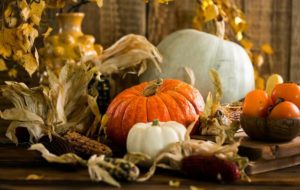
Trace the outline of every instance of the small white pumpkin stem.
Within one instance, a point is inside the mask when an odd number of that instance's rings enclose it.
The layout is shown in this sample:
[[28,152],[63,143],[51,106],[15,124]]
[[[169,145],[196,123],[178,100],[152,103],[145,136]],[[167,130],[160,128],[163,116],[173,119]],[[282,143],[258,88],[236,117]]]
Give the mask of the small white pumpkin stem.
[[152,126],[159,126],[159,121],[160,120],[156,119],[154,121],[153,119]]

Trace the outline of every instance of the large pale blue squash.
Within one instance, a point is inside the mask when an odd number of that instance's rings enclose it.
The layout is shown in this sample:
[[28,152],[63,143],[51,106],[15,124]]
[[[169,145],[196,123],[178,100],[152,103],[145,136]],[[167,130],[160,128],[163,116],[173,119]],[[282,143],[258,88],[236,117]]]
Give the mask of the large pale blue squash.
[[246,94],[248,92],[254,89],[255,84],[254,79],[254,72],[252,64],[246,52],[242,47],[235,43],[221,39],[213,35],[191,29],[186,29],[174,33],[166,37],[158,46],[158,48],[162,55],[164,60],[161,66],[163,73],[159,73],[157,69],[150,65],[148,70],[140,77],[141,81],[146,81],[156,79],[159,77],[179,79],[189,83],[190,79],[189,76],[183,67],[187,67],[193,70],[196,79],[195,83],[195,87],[199,89],[202,95],[206,97],[209,91],[213,91],[213,85],[209,75],[210,68],[213,68],[217,70],[220,76],[223,88],[223,96],[222,103],[228,103],[233,102],[243,98]]

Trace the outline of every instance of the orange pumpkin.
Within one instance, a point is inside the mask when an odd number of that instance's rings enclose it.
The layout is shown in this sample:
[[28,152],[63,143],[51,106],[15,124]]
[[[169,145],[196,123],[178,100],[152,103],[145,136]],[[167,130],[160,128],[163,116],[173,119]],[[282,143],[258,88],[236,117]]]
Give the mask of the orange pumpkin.
[[151,122],[156,119],[160,121],[176,121],[186,126],[193,122],[198,115],[201,114],[204,108],[204,101],[199,91],[188,84],[178,80],[169,79],[146,82],[140,84],[125,90],[118,95],[110,104],[106,113],[109,119],[107,125],[107,135],[115,144],[124,147],[126,144],[126,139],[129,131],[134,124],[141,122]]

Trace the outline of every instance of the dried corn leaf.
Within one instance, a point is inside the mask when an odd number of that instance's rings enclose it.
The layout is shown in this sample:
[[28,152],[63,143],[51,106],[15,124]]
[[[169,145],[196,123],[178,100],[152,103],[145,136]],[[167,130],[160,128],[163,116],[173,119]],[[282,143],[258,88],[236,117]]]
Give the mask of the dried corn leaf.
[[36,122],[42,124],[44,123],[43,119],[41,117],[34,113],[30,111],[25,109],[15,108],[10,108],[12,109],[7,109],[3,112],[0,112],[1,119],[2,118],[6,120],[12,120],[25,121],[29,121]]
[[195,75],[193,71],[190,67],[184,67],[184,69],[186,72],[188,76],[188,77],[190,80],[189,84],[193,86],[194,86],[196,79]]
[[97,102],[97,98],[96,97],[88,96],[88,103],[89,107],[93,114],[94,114],[95,118],[91,126],[88,131],[87,136],[91,136],[91,135],[96,133],[97,127],[101,121],[101,114],[99,110]]
[[113,186],[120,187],[120,184],[110,175],[108,171],[107,171],[103,168],[101,168],[101,164],[103,164],[104,160],[104,156],[98,156],[94,155],[87,161],[83,159],[75,154],[71,153],[63,154],[59,156],[56,155],[51,153],[41,144],[34,144],[28,149],[30,150],[34,150],[39,151],[42,155],[43,158],[49,162],[53,163],[68,164],[76,165],[78,164],[89,167],[88,168],[88,170],[91,180],[99,182],[100,181],[102,181],[109,184]]
[[41,136],[49,133],[53,129],[51,124],[55,122],[55,113],[54,108],[50,101],[50,100],[44,92],[42,88],[37,88],[29,89],[26,85],[22,83],[10,82],[6,82],[6,85],[1,87],[1,92],[3,96],[7,99],[11,101],[15,108],[7,109],[0,114],[1,118],[12,121],[7,130],[6,136],[10,139],[17,144],[18,142],[15,132],[16,128],[21,127],[25,127],[29,131],[30,137],[31,142],[38,140]]
[[97,68],[100,73],[105,74],[120,73],[121,71],[125,71],[129,68],[135,68],[139,66],[136,73],[141,74],[146,70],[145,60],[149,60],[155,65],[157,69],[161,72],[159,65],[162,61],[162,58],[158,51],[156,47],[149,42],[145,37],[138,35],[131,34],[123,37],[110,47],[104,51],[102,55],[94,61]]
[[88,105],[88,95],[87,90],[88,84],[91,79],[93,75],[93,72],[89,72],[84,65],[66,64],[62,69],[58,78],[52,71],[48,71],[50,84],[50,93],[53,100],[55,102],[58,120],[61,123],[56,126],[56,131],[59,133],[63,133],[67,131],[72,126],[76,129],[82,130],[86,130],[87,127],[89,127],[89,121],[90,119],[89,115],[93,114],[91,110]]
[[49,162],[53,163],[70,164],[75,164],[73,165],[80,164],[85,165],[86,163],[87,162],[75,154],[71,153],[63,154],[59,156],[56,155],[49,152],[44,146],[45,145],[38,143],[40,144],[34,144],[28,149],[30,150],[34,150],[39,151],[42,155],[43,158]]

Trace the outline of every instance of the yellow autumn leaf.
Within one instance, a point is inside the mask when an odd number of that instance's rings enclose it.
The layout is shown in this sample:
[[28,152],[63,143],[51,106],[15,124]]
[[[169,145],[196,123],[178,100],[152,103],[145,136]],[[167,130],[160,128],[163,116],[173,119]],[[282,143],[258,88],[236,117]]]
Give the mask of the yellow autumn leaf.
[[240,42],[241,45],[247,50],[249,50],[253,48],[253,43],[250,41],[246,39],[242,39]]
[[23,56],[21,60],[21,62],[23,66],[30,76],[37,70],[38,66],[38,60],[31,54],[27,54],[23,55]]
[[261,50],[265,53],[271,55],[274,53],[273,50],[273,48],[268,44],[266,43],[261,46]]
[[216,18],[217,18],[218,14],[219,16],[219,11],[217,6],[213,4],[212,5],[208,5],[208,6],[204,11],[205,22],[211,21],[212,20]]
[[[7,58],[11,56],[12,55],[12,51],[11,47],[2,40],[2,38],[0,38],[0,56],[5,57],[3,58]],[[4,34],[0,32],[0,35],[2,35]]]
[[237,32],[236,34],[236,38],[239,42],[240,41],[243,39],[243,35],[242,32]]
[[13,78],[16,78],[17,76],[17,70],[13,68],[14,69],[10,69],[8,72],[8,75]]
[[41,35],[45,38],[44,39],[48,37],[53,30],[53,29],[54,28],[48,27],[47,31]]
[[262,54],[255,54],[253,57],[253,64],[257,67],[261,67],[262,66],[264,62],[264,58]]
[[214,4],[215,3],[211,0],[202,0],[201,2],[201,6],[202,10],[208,9],[207,8],[207,7]]
[[4,60],[1,58],[0,59],[0,71],[6,71],[7,69],[7,67]]
[[9,27],[11,28],[16,26],[17,24],[17,20],[18,22],[16,15],[16,13],[15,13],[11,4],[9,4],[5,10],[4,13],[4,19],[6,23],[8,26]]
[[28,20],[30,13],[30,9],[28,3],[27,4],[26,0],[19,0],[18,3],[18,5],[21,11],[20,10],[20,15],[22,19],[22,20],[26,22]]
[[91,2],[95,2],[98,6],[100,9],[103,5],[103,0],[90,0]]
[[16,51],[15,51],[13,55],[13,59],[18,62],[21,62],[23,55],[23,51],[22,50],[18,50]]
[[26,52],[30,52],[35,40],[38,36],[38,32],[37,29],[34,28],[32,24],[24,23],[17,28],[16,34],[18,39],[18,44],[23,51]]
[[30,17],[33,23],[38,26],[40,23],[42,14],[46,6],[46,5],[45,1],[39,1],[38,3],[34,1],[34,2],[31,3],[30,7],[31,11],[30,13]]

